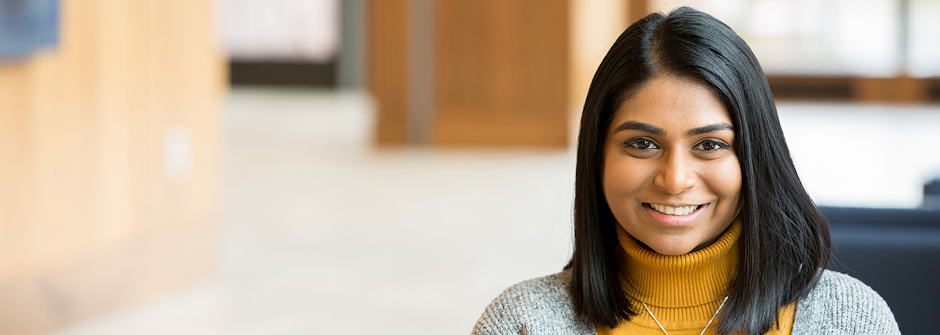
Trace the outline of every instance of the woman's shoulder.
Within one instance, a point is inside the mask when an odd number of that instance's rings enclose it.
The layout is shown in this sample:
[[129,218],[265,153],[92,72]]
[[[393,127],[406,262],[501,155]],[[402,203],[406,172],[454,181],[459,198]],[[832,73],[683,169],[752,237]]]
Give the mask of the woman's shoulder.
[[900,334],[896,321],[886,302],[872,289],[860,281],[848,275],[826,269],[821,276],[817,285],[806,297],[798,303],[794,324],[793,334]]
[[524,281],[509,287],[492,301],[474,327],[472,335],[492,334],[594,334],[594,327],[576,317],[572,305],[569,293],[571,275],[570,271],[563,271],[556,274]]

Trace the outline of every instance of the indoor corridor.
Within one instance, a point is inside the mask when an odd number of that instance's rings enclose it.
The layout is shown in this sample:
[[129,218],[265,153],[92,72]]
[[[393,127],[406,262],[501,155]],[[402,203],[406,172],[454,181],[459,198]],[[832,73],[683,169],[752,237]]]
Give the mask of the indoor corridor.
[[[569,258],[574,171],[573,150],[376,147],[370,137],[373,121],[373,102],[361,92],[236,88],[229,94],[224,113],[224,203],[219,227],[218,266],[215,276],[192,287],[66,328],[55,335],[194,334],[466,334],[492,298],[512,283],[560,271]],[[850,206],[918,207],[920,185],[927,176],[940,174],[940,153],[924,144],[940,142],[940,134],[931,126],[940,124],[940,106],[898,107],[871,105],[780,103],[780,115],[795,160],[810,193],[819,203]]]

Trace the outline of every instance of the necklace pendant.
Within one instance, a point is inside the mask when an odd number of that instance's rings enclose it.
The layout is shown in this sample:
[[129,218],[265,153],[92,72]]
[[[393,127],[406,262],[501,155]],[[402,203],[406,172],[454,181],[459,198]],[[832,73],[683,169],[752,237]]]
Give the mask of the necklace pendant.
[[[721,303],[706,325],[701,331],[700,335],[704,335],[705,332],[708,328],[724,305],[728,298],[727,295]],[[669,334],[648,307],[645,302],[641,302],[641,303],[648,313],[653,319],[663,332],[664,334],[669,335]]]

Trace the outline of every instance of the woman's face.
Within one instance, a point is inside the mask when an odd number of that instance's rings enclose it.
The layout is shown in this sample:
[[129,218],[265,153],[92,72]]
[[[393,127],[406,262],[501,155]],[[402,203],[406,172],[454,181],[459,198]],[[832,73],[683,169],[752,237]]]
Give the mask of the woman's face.
[[716,240],[732,222],[739,212],[742,177],[739,163],[734,150],[735,135],[729,115],[723,105],[707,87],[687,80],[670,76],[659,76],[651,79],[616,110],[607,132],[603,170],[603,191],[614,217],[627,232],[654,251],[667,255],[681,255],[706,247]]

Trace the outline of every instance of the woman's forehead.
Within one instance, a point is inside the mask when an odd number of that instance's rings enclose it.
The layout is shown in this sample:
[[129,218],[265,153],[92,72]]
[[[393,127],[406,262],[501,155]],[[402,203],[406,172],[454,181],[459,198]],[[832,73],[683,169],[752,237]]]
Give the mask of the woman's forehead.
[[615,130],[621,123],[629,121],[647,123],[664,129],[685,130],[680,128],[692,128],[719,123],[731,124],[731,118],[724,106],[714,93],[707,87],[696,82],[672,76],[659,76],[653,78],[638,89],[620,105],[611,119],[610,130]]

